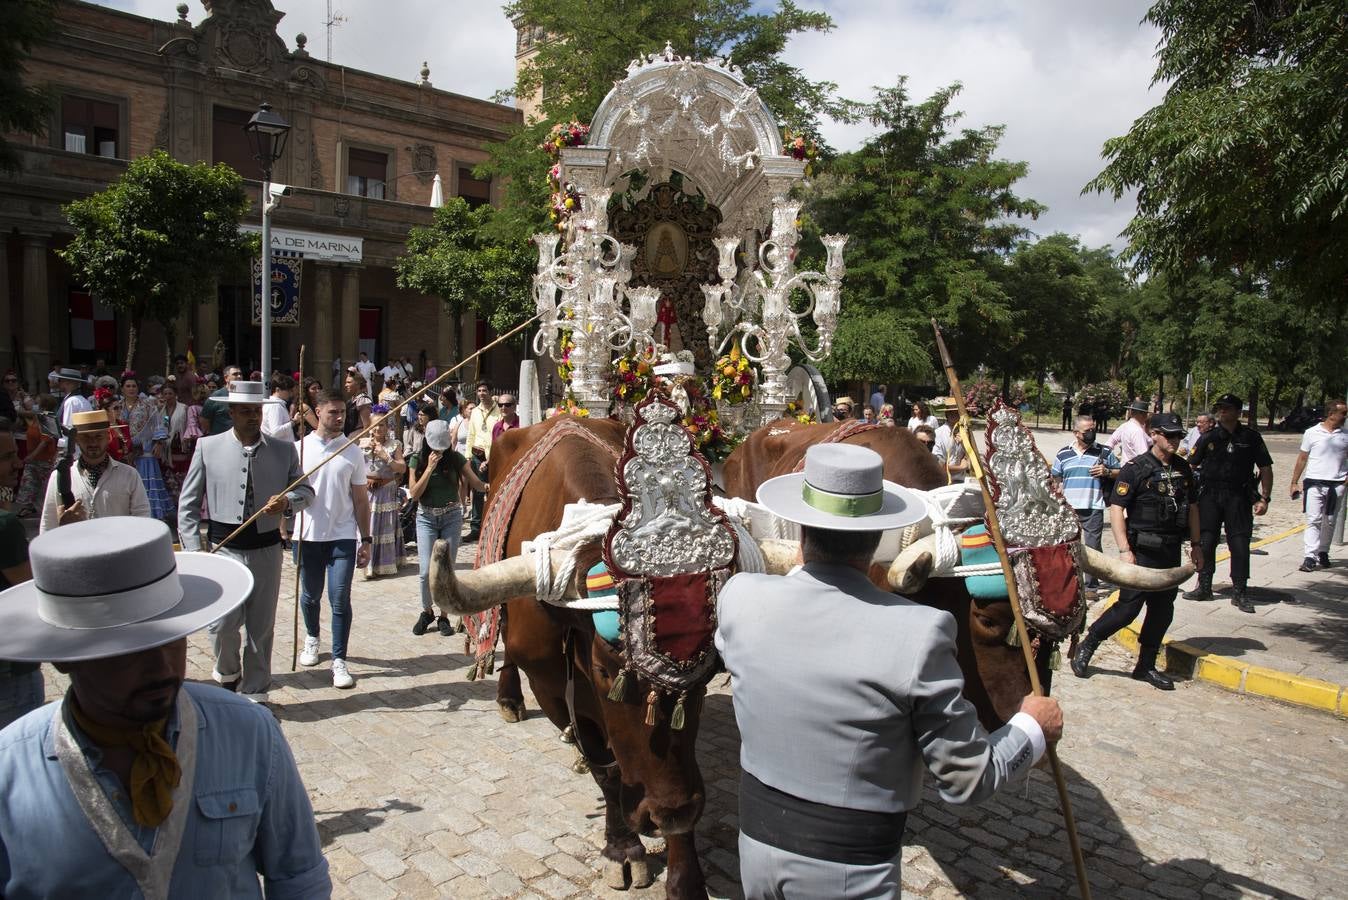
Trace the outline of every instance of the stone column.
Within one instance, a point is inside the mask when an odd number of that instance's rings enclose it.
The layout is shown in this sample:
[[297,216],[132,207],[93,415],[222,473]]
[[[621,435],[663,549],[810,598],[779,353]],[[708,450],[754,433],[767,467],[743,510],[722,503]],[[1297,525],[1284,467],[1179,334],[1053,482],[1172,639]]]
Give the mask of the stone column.
[[315,266],[315,288],[313,297],[314,307],[314,320],[313,345],[308,354],[308,371],[302,374],[317,377],[324,386],[330,384],[333,355],[333,322],[335,315],[333,300],[333,268],[329,263],[317,262]]
[[[7,237],[0,233],[0,373],[12,367],[18,370],[23,361],[13,358],[13,325],[12,320],[14,309],[11,299],[8,247]],[[21,380],[27,380],[21,371],[20,376]]]
[[41,379],[40,390],[44,382],[52,353],[47,262],[48,237],[44,235],[24,235],[23,242],[23,334],[24,380],[30,382]]
[[358,359],[359,312],[359,302],[361,269],[356,266],[347,266],[342,268],[341,302],[341,323],[336,353],[342,360],[344,368]]

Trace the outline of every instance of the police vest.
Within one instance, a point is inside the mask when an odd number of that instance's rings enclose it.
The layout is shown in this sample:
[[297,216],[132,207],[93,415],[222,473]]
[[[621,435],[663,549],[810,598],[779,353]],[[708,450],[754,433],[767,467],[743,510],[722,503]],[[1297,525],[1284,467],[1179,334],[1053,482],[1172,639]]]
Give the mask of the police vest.
[[1137,493],[1128,510],[1128,530],[1168,534],[1183,534],[1187,529],[1191,474],[1174,465],[1168,469],[1150,452],[1129,462],[1138,469]]

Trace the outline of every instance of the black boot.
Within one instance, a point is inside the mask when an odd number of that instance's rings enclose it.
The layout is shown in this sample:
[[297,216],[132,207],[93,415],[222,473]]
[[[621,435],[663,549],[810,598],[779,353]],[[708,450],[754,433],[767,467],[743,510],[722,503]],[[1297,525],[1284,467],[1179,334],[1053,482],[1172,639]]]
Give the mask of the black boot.
[[1155,664],[1159,648],[1155,647],[1140,647],[1138,661],[1132,674],[1133,679],[1147,682],[1159,690],[1170,691],[1175,689],[1173,681],[1166,675],[1155,668]]
[[1100,640],[1096,638],[1088,631],[1083,637],[1070,663],[1071,670],[1077,678],[1089,678],[1089,663],[1094,653],[1100,644]]
[[1234,586],[1231,601],[1232,605],[1242,612],[1251,614],[1255,612],[1255,607],[1249,598],[1247,589],[1245,585]]
[[1183,599],[1193,601],[1211,601],[1215,599],[1212,590],[1212,575],[1204,575],[1200,574],[1198,585],[1192,590],[1188,591],[1183,594]]

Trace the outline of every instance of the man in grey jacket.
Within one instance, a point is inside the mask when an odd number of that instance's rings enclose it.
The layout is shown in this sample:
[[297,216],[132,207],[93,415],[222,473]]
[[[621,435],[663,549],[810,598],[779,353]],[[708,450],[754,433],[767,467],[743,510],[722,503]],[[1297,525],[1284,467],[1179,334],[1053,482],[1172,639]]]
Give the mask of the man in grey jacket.
[[[268,701],[275,612],[279,592],[282,557],[280,518],[287,508],[300,512],[311,504],[315,493],[306,480],[285,494],[283,490],[302,476],[293,442],[268,437],[261,432],[264,386],[261,382],[234,381],[222,402],[229,404],[233,428],[199,440],[181,491],[179,503],[179,537],[184,550],[200,550],[201,505],[204,496],[208,510],[209,542],[217,545],[260,509],[263,514],[217,552],[239,560],[253,572],[254,586],[245,603],[209,627],[215,656],[214,680],[256,702]],[[240,627],[244,629],[241,656]]]
[[[922,498],[884,479],[881,456],[866,448],[837,443],[810,447],[803,472],[768,480],[758,490],[757,501],[778,516],[801,525],[803,566],[786,576],[739,574],[719,594],[716,645],[731,676],[736,717],[741,736],[740,838],[741,881],[746,898],[900,897],[900,852],[905,816],[918,805],[925,769],[936,777],[942,798],[953,803],[979,802],[1026,773],[1061,732],[1061,712],[1055,700],[1030,696],[1008,724],[990,735],[980,726],[973,706],[961,695],[963,680],[955,655],[956,624],[949,614],[874,587],[865,575],[883,530],[908,526],[926,516]],[[834,641],[820,641],[820,626],[835,632]]]

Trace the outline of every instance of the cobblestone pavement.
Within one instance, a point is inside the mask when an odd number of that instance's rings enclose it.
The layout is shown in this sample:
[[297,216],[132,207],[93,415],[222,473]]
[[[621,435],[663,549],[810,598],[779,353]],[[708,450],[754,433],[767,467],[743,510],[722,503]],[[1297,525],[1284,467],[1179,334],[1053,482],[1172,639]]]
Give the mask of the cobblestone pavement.
[[[395,577],[355,584],[350,666],[358,685],[348,692],[332,689],[325,655],[319,667],[289,673],[293,571],[287,563],[277,628],[275,710],[309,789],[338,896],[373,900],[396,897],[660,897],[663,885],[622,894],[601,883],[602,806],[593,779],[571,772],[574,752],[537,711],[524,723],[507,725],[496,714],[495,680],[466,682],[462,639],[409,633],[417,608],[414,565]],[[1187,682],[1167,696],[1127,678],[1131,659],[1109,646],[1096,655],[1100,672],[1086,682],[1061,674],[1055,686],[1066,707],[1067,734],[1060,748],[1096,898],[1325,897],[1348,895],[1348,858],[1344,854],[1345,731],[1340,720]],[[1072,896],[1073,874],[1051,778],[1035,771],[1026,787],[971,810],[945,806],[928,790],[924,805],[909,820],[903,879],[907,897]],[[717,677],[706,704],[698,749],[709,800],[698,829],[701,855],[714,897],[739,897],[735,846],[738,739],[728,690]],[[204,634],[191,638],[189,678],[208,680],[211,662]],[[49,698],[64,687],[48,666]]]

